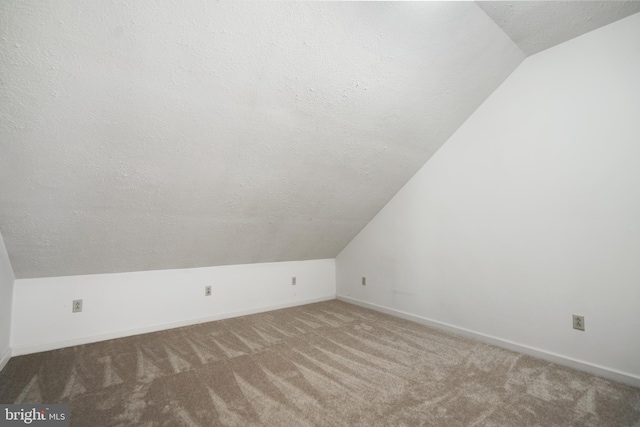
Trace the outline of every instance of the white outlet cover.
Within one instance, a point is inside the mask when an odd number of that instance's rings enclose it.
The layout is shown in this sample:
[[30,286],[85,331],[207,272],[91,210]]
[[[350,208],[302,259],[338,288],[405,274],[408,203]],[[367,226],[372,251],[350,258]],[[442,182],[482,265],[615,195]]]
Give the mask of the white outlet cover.
[[83,300],[81,299],[77,299],[79,300],[73,300],[72,305],[72,311],[73,313],[82,312],[83,306]]
[[584,331],[585,327],[584,316],[577,315],[573,315],[573,328],[577,330]]

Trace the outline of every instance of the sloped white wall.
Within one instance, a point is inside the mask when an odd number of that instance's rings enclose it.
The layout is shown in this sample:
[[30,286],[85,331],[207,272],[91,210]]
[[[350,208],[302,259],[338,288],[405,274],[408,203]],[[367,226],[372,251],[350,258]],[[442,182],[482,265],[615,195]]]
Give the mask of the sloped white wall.
[[5,365],[11,356],[10,341],[11,323],[14,280],[14,275],[1,234],[0,235],[0,371]]
[[[640,13],[526,59],[370,223],[336,258],[337,295],[400,315],[461,332],[640,386],[640,78]],[[585,315],[586,332],[572,330],[572,314]],[[367,286],[361,286],[361,276],[367,276]]]
[[[17,279],[15,285],[13,327],[11,341],[13,354],[18,355],[125,336],[298,305],[335,298],[335,260],[321,260],[239,265],[187,269],[29,279]],[[83,312],[72,313],[71,305],[74,299],[83,299]],[[206,285],[212,285],[212,296],[204,296]],[[293,276],[297,278],[295,287],[290,284]]]

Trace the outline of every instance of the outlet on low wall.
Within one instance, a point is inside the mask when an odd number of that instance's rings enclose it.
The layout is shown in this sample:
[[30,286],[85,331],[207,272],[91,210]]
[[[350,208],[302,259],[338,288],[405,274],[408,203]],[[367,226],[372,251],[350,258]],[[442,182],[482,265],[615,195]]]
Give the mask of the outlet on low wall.
[[[24,354],[153,331],[303,304],[335,298],[335,263],[333,259],[241,265],[186,269],[16,280],[15,287],[13,325],[11,344],[14,355]],[[72,302],[82,299],[82,312],[73,312]],[[211,286],[211,297],[204,297],[202,291],[204,286]],[[297,277],[297,286],[291,286],[292,276]]]

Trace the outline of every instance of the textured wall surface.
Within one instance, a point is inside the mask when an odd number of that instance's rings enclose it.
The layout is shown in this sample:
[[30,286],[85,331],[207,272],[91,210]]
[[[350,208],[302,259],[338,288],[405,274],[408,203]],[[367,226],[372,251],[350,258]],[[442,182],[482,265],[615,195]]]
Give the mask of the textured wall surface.
[[0,3],[0,98],[0,226],[17,278],[72,275],[334,257],[523,59],[523,53],[474,3],[272,3],[37,1],[12,0]]

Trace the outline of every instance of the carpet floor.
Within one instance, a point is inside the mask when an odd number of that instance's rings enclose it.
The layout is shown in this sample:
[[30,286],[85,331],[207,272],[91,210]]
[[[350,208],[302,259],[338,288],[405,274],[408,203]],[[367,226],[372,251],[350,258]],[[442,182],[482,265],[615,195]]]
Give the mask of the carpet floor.
[[71,426],[499,426],[640,426],[640,390],[513,352],[446,333],[377,312],[334,300],[320,303],[12,358],[0,375],[0,403],[70,403]]

